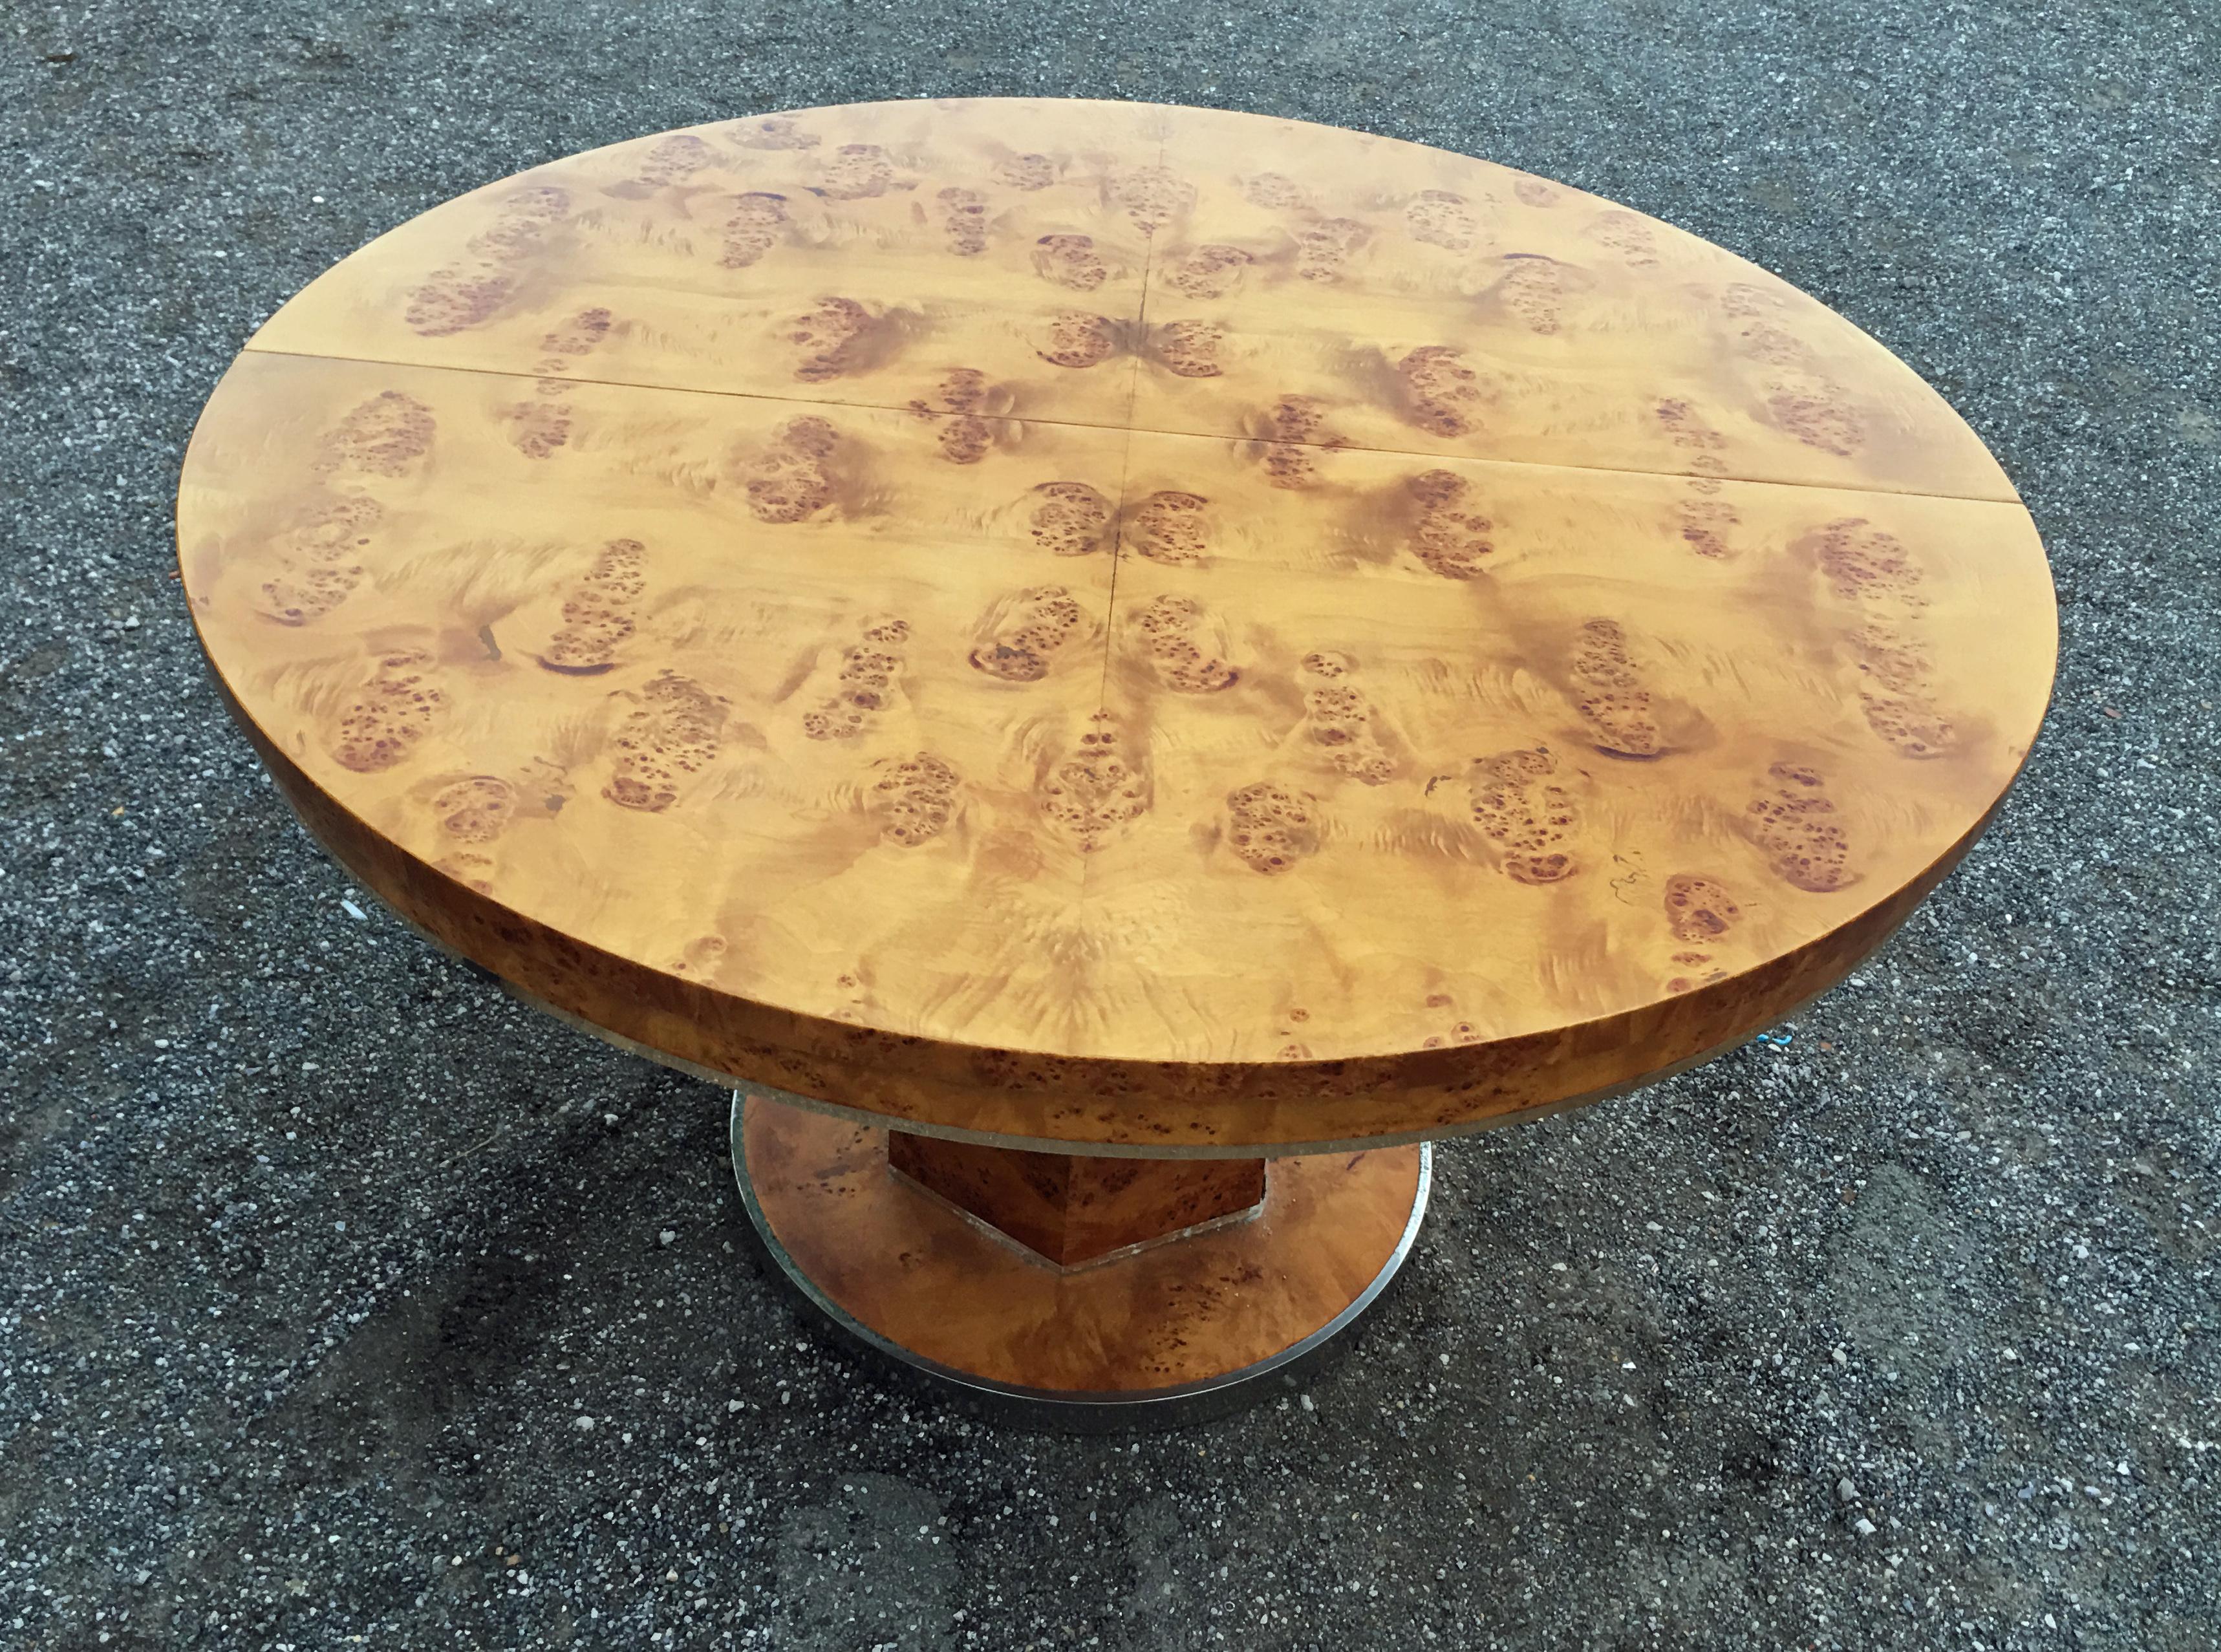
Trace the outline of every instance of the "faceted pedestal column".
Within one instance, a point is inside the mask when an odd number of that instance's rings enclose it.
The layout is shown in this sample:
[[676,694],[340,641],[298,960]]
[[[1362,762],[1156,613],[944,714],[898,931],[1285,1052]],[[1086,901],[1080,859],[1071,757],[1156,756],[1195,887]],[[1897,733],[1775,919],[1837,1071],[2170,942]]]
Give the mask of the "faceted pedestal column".
[[1068,1268],[1259,1212],[1267,1196],[1265,1160],[1152,1160],[1089,1156],[995,1148],[890,1131],[887,1155],[892,1168],[1049,1261]]
[[1144,1160],[984,1147],[889,1131],[747,1095],[735,1098],[732,1131],[736,1173],[748,1212],[773,1260],[807,1299],[848,1334],[1002,1416],[1053,1427],[1120,1427],[1191,1420],[1282,1392],[1385,1287],[1409,1249],[1426,1201],[1430,1150],[1423,1146],[1279,1160]]

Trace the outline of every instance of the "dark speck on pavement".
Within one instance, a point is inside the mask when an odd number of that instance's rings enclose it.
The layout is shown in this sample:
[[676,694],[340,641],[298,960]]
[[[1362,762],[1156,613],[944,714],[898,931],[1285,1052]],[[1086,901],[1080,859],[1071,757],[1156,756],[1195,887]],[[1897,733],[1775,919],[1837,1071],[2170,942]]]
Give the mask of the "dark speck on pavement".
[[[0,1644],[10,1649],[377,1647],[2105,1649],[2206,1652],[2221,1643],[2221,1336],[2217,723],[2221,10],[2188,0],[1746,0],[946,4],[464,0],[23,4],[0,18]],[[172,573],[172,490],[196,412],[250,329],[316,273],[385,228],[475,185],[569,152],[692,122],[855,98],[989,92],[1119,96],[1247,108],[1418,139],[1562,178],[1671,220],[1779,271],[1880,337],[1959,405],[2020,485],[2056,560],[2065,636],[2058,699],[2030,768],[1987,840],[1893,945],[1773,1042],[1588,1113],[1449,1146],[1409,1278],[1309,1395],[1191,1432],[1117,1440],[1019,1436],[923,1405],[806,1328],[750,1258],[724,1158],[723,1095],[539,1019],[390,921],[295,829],[210,688]]]

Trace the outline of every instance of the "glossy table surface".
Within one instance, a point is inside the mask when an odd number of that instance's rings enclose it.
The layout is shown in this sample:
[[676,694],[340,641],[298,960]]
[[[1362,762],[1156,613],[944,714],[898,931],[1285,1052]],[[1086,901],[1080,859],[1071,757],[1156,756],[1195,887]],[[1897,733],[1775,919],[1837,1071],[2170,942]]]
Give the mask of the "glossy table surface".
[[1623,207],[1482,161],[1362,135],[1220,111],[1054,100],[867,104],[735,121],[593,151],[486,187],[407,222],[314,282],[259,332],[211,398],[180,485],[180,559],[197,623],[223,685],[292,802],[337,854],[404,916],[550,1004],[670,1058],[925,1129],[1168,1155],[1435,1136],[1595,1097],[1703,1057],[1823,992],[1905,917],[1979,835],[2025,758],[2049,695],[2057,623],[2033,523],[1981,442],[1907,366],[1826,308],[1734,255]]

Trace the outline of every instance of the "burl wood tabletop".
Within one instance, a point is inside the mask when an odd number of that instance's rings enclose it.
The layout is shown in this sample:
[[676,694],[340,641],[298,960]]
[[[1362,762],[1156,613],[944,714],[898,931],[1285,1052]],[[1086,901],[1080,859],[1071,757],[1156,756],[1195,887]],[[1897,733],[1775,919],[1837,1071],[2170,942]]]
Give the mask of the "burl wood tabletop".
[[1637,212],[1485,162],[1367,135],[1224,112],[1052,100],[870,104],[740,120],[596,150],[477,191],[405,224],[328,272],[266,324],[218,386],[191,443],[179,495],[180,557],[196,621],[223,685],[294,804],[347,864],[411,920],[553,1005],[673,1058],[923,1127],[1177,1155],[1438,1135],[1609,1092],[1699,1058],[1822,992],[1899,923],[1979,835],[2025,758],[2049,698],[2057,629],[2047,564],[2030,517],[1980,441],[1913,372],[1850,324],[1749,263]]

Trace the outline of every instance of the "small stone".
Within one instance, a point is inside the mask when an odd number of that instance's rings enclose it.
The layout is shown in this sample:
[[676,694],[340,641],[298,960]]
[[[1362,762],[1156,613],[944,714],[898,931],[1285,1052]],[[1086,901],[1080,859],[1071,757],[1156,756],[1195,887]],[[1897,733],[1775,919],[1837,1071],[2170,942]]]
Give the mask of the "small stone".
[[1854,1524],[1854,1530],[1861,1537],[1870,1537],[1875,1535],[1876,1528],[1872,1521],[1861,1515]]
[[573,1419],[572,1426],[581,1431],[591,1431],[595,1425],[594,1420],[591,1416],[580,1415]]
[[1315,1404],[1307,1392],[1299,1396],[1299,1403],[1303,1410],[1307,1412],[1312,1412],[1316,1411]]
[[727,1410],[729,1414],[736,1413],[742,1409],[742,1402],[737,1399],[729,1399],[727,1403]]
[[1836,1347],[1831,1352],[1831,1360],[1839,1367],[1848,1367],[1849,1361],[1847,1351],[1841,1347]]
[[342,910],[353,919],[359,922],[366,920],[367,913],[347,898],[342,898],[340,902]]
[[1857,1487],[1851,1479],[1845,1477],[1838,1480],[1836,1489],[1839,1502],[1846,1505],[1856,1504],[1861,1500]]
[[666,1247],[673,1243],[677,1236],[674,1231],[667,1229],[659,1231],[658,1242],[660,1246]]

